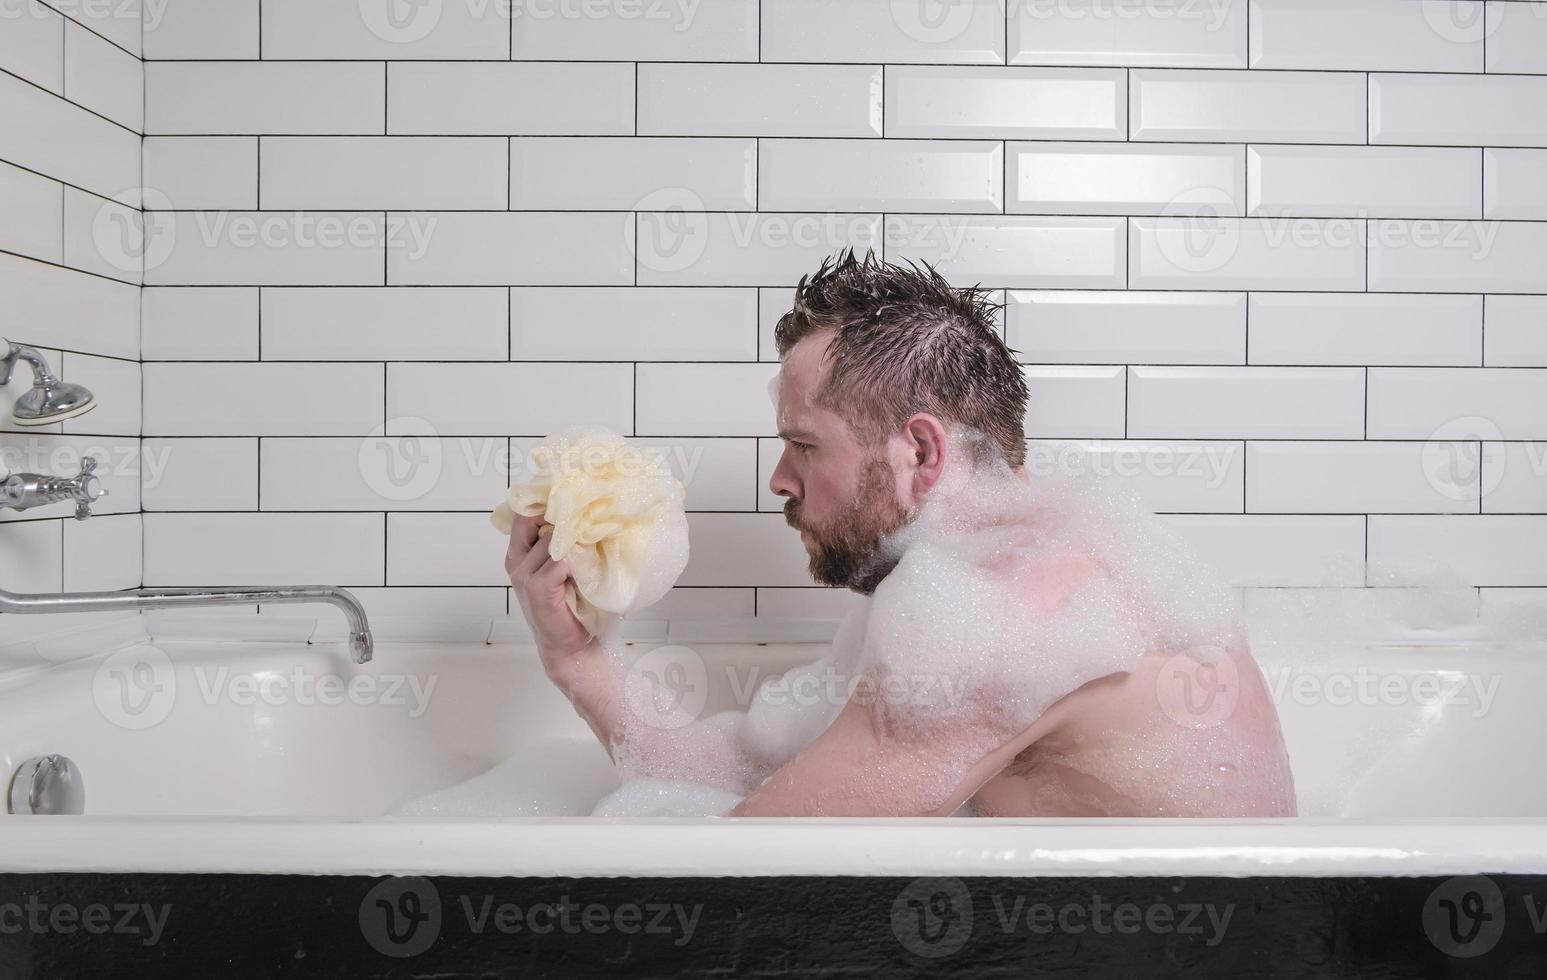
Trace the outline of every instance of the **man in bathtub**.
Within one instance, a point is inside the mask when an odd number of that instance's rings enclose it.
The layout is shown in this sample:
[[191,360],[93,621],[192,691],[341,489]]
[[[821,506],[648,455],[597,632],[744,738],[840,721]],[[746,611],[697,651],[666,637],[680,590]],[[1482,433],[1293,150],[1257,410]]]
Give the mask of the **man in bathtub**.
[[1079,524],[1079,500],[1038,494],[1044,478],[1027,472],[1023,425],[1028,387],[981,291],[955,289],[932,270],[892,265],[846,253],[803,280],[774,334],[783,365],[776,383],[777,422],[785,450],[769,481],[809,554],[812,578],[868,597],[840,629],[832,654],[804,676],[811,690],[838,691],[822,704],[790,696],[792,681],[765,683],[746,710],[703,719],[644,717],[614,656],[586,633],[563,601],[567,568],[539,547],[541,518],[519,519],[511,535],[506,567],[549,674],[628,773],[722,790],[732,816],[936,816],[968,811],[986,816],[1293,816],[1293,785],[1278,720],[1233,609],[1219,611],[1220,588],[1176,586],[1199,578],[1196,567],[1134,524]]

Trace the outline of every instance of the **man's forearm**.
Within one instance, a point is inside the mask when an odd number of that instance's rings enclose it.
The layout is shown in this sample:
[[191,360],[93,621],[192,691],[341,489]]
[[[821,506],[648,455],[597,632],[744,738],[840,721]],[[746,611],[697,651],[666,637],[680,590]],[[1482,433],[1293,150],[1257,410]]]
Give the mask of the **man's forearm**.
[[566,653],[538,650],[547,675],[570,702],[610,754],[621,733],[619,713],[621,686],[617,665],[595,636],[581,651]]

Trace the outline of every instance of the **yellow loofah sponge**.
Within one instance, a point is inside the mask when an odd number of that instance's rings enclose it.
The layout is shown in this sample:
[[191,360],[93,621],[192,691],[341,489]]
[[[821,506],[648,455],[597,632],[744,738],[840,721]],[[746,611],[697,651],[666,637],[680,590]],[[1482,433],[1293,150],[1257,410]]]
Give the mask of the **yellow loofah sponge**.
[[683,487],[665,461],[629,444],[620,436],[604,427],[586,427],[551,436],[532,451],[530,478],[513,485],[491,515],[493,526],[508,536],[516,515],[542,518],[553,529],[548,541],[549,554],[555,561],[568,560],[573,579],[566,584],[566,601],[577,618],[592,635],[598,635],[611,618],[639,610],[661,599],[683,572],[689,553]]

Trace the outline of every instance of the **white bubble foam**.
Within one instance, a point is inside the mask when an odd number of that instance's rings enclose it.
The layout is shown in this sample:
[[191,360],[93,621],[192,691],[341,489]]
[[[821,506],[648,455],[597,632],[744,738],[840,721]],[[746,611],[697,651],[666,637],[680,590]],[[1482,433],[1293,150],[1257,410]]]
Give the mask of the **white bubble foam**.
[[[887,725],[920,740],[976,728],[983,739],[972,751],[989,751],[1029,728],[1053,703],[1094,679],[1133,669],[1148,650],[1193,649],[1214,657],[1244,636],[1233,595],[1204,562],[1117,483],[1073,451],[1061,471],[1047,476],[1016,473],[1000,460],[971,470],[927,496],[914,521],[886,540],[898,565],[876,590],[865,637],[865,663],[871,674],[898,691],[948,691],[951,704],[926,696],[881,699]],[[960,462],[975,435],[953,435],[952,456]],[[937,773],[942,787],[962,773]]]
[[592,812],[592,816],[640,818],[663,817],[708,817],[725,815],[740,802],[741,796],[711,787],[687,782],[647,778],[628,779],[615,791],[599,802]]

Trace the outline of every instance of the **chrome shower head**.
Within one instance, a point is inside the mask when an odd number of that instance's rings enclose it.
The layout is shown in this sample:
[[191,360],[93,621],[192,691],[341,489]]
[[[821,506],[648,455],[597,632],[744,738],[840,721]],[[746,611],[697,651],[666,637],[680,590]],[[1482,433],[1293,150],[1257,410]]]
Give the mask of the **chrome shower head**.
[[80,416],[94,408],[96,403],[94,395],[83,386],[64,382],[54,376],[42,355],[35,349],[0,339],[0,345],[6,352],[0,362],[0,387],[9,384],[17,361],[26,361],[32,368],[35,380],[32,389],[16,400],[13,409],[13,420],[19,426],[38,426],[51,424]]

